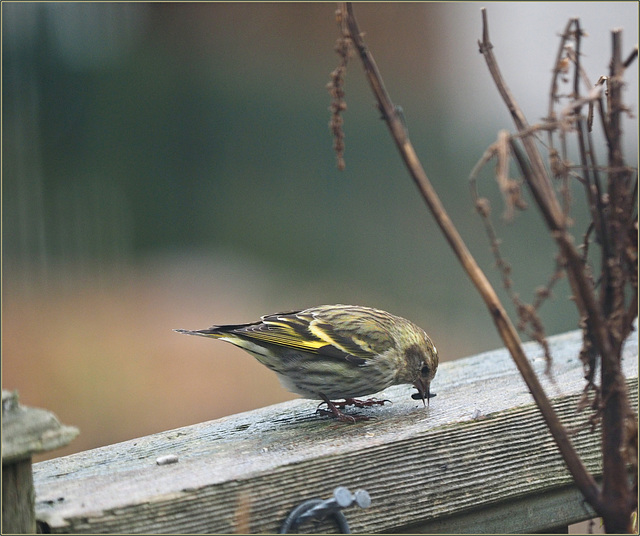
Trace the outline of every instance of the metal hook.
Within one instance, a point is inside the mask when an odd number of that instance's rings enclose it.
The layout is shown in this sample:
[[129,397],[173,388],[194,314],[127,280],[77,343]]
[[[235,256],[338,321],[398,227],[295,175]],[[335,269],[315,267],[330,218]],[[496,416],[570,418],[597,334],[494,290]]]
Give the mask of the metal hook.
[[288,516],[281,528],[280,534],[284,534],[288,533],[290,529],[297,529],[299,525],[310,519],[314,519],[320,521],[329,516],[333,517],[342,534],[349,534],[351,533],[347,520],[341,510],[355,504],[362,508],[366,508],[370,506],[371,500],[367,491],[363,490],[357,490],[354,495],[345,487],[340,486],[335,488],[332,498],[326,500],[316,499],[311,499],[304,502],[295,508]]

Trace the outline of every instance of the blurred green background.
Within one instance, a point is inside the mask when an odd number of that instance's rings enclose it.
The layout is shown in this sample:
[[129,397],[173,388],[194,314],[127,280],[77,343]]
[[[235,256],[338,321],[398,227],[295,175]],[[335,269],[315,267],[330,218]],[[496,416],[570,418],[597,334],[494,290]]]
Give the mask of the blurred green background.
[[[242,351],[224,343],[179,336],[171,328],[204,328],[214,323],[250,322],[263,314],[329,303],[372,305],[414,320],[431,334],[444,361],[502,346],[481,300],[458,265],[407,174],[377,110],[356,56],[351,60],[346,78],[346,170],[337,171],[328,124],[330,97],[325,87],[339,60],[333,49],[338,34],[333,3],[53,3],[3,3],[2,320],[3,388],[18,389],[24,404],[46,408],[82,431],[78,439],[52,457],[206,420],[293,398],[270,372]],[[480,219],[474,213],[468,186],[468,174],[501,128],[514,129],[478,52],[480,3],[398,3],[356,3],[355,11],[393,100],[403,108],[410,136],[429,176],[468,245],[504,298]],[[532,124],[546,115],[550,76],[561,32],[570,16],[579,16],[587,33],[583,63],[593,82],[608,70],[611,28],[624,28],[625,55],[637,41],[637,2],[489,3],[488,10],[492,41],[505,78]],[[545,283],[554,266],[553,247],[535,211],[529,209],[508,227],[496,219],[521,297],[529,301],[536,287]],[[564,281],[542,311],[549,335],[576,328],[577,318]],[[497,218],[503,209],[489,166],[482,175],[482,191],[491,199]],[[637,123],[626,121],[628,163],[637,166]],[[575,188],[575,236],[582,237],[587,221],[580,190]],[[637,112],[637,69],[628,74],[627,101]]]

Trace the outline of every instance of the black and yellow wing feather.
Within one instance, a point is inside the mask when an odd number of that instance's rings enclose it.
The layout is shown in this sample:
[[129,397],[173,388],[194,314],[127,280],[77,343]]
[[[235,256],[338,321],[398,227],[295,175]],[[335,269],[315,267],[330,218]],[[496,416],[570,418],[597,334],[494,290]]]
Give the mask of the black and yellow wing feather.
[[329,357],[343,359],[355,364],[361,365],[394,347],[395,343],[388,326],[393,322],[391,315],[378,310],[352,306],[322,306],[305,310],[265,315],[257,322],[244,324],[213,326],[209,329],[196,331],[176,330],[181,332],[218,338],[227,338],[231,342],[234,337],[251,341],[256,344],[264,343]]

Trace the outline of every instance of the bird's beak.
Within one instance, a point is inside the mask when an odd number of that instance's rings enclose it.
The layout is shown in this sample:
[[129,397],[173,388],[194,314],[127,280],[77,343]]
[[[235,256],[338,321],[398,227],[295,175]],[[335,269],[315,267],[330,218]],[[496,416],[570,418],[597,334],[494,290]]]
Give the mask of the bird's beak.
[[[413,385],[418,391],[419,395],[423,402],[423,404],[425,407],[428,402],[430,397],[430,387],[429,383],[425,382],[421,379],[418,379]],[[418,398],[417,396],[414,398]]]

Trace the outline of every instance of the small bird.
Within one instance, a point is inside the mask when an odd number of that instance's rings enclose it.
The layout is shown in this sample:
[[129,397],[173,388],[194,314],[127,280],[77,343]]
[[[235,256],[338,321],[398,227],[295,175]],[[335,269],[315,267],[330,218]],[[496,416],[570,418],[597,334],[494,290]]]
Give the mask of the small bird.
[[[370,399],[363,401],[356,398],[376,393],[392,385],[411,384],[419,391],[412,396],[425,402],[431,397],[430,386],[438,366],[438,356],[436,348],[424,330],[408,320],[374,308],[346,305],[323,305],[302,310],[265,315],[259,321],[243,324],[221,325],[195,331],[179,329],[175,332],[220,339],[231,343],[250,353],[261,363],[276,372],[284,387],[306,398],[323,400],[329,410],[324,412],[347,422],[366,420],[366,416],[346,415],[339,410],[349,404],[358,407],[384,404],[385,400]],[[345,401],[331,402],[339,397]]]

